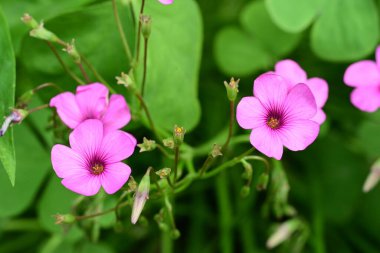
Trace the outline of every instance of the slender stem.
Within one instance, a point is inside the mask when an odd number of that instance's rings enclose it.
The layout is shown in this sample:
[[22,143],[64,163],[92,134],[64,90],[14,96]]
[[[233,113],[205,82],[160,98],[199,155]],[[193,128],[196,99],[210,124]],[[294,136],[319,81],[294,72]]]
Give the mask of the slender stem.
[[121,207],[129,205],[129,202],[127,201],[120,204],[113,208],[109,209],[105,211],[92,214],[80,216],[76,216],[76,220],[82,220],[96,217],[100,216],[113,212],[117,209]]
[[73,73],[66,65],[58,53],[56,49],[52,44],[52,43],[48,41],[46,42],[49,47],[58,60],[62,67],[69,76],[73,79],[79,84],[84,84],[84,81],[82,80]]
[[83,67],[82,63],[80,62],[78,63],[76,63],[80,70],[83,76],[87,83],[90,83],[91,81],[88,76],[84,68]]
[[255,160],[263,162],[265,165],[265,169],[266,173],[268,173],[269,175],[270,169],[270,165],[267,159],[264,158],[260,156],[247,156],[243,159],[248,160]]
[[171,155],[167,152],[163,146],[157,143],[157,145],[156,143],[158,149],[160,150],[162,154],[166,156],[167,158],[172,159],[173,159],[172,155]]
[[143,98],[140,93],[136,92],[135,93],[135,94],[141,105],[143,109],[144,110],[149,122],[151,129],[156,137],[160,139],[158,134],[156,130],[152,119],[150,113],[146,104]]
[[136,21],[133,5],[133,1],[129,1],[129,5],[130,13],[132,20],[133,27],[137,26],[136,25]]
[[228,146],[229,144],[233,133],[233,129],[235,117],[234,101],[230,101],[230,116],[229,129],[228,136],[225,143],[224,144],[222,148],[224,151]]
[[138,19],[138,30],[137,35],[136,52],[136,65],[139,60],[139,55],[141,39],[141,28],[142,24],[141,23],[140,18],[143,13],[145,4],[145,0],[142,0],[142,2]]
[[174,157],[174,185],[175,185],[177,178],[178,165],[180,153],[179,151],[179,147],[177,144],[174,149],[175,156]]
[[103,84],[107,86],[111,93],[115,94],[116,92],[113,88],[101,75],[89,61],[82,55],[81,54],[81,58],[85,64],[91,71],[98,81],[99,81]]
[[144,38],[144,54],[143,71],[143,77],[141,89],[141,94],[143,98],[144,95],[146,81],[147,67],[147,62],[148,46],[148,38]]
[[29,110],[28,111],[29,115],[30,114],[37,111],[44,109],[49,107],[49,104],[45,104],[31,109]]
[[171,188],[174,188],[174,186],[172,182],[171,181],[170,177],[168,175],[166,178],[168,183]]
[[213,157],[210,153],[207,158],[203,164],[200,170],[199,171],[199,175],[202,177],[207,170],[211,164],[212,159],[213,161]]
[[115,19],[117,26],[122,42],[123,46],[124,46],[124,50],[128,59],[128,60],[132,60],[132,56],[131,51],[128,44],[124,31],[117,9],[116,0],[112,0],[113,10]]
[[63,89],[57,85],[53,83],[46,83],[42,84],[38,86],[33,89],[33,93],[34,93],[45,88],[49,87],[53,87],[60,91],[63,91]]
[[3,224],[2,225],[2,230],[5,231],[43,231],[43,229],[40,224],[36,219],[15,219],[8,221]]

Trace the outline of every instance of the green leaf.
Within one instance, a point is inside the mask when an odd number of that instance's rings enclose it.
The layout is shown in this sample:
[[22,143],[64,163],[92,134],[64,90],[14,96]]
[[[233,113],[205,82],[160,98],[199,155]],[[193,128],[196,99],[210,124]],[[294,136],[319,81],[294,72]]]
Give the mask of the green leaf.
[[0,217],[13,216],[20,214],[31,204],[38,190],[42,183],[44,178],[50,167],[50,159],[48,151],[45,149],[27,126],[24,121],[23,124],[15,126],[15,138],[16,154],[18,158],[16,176],[17,174],[17,180],[15,186],[13,187],[7,182],[8,180],[7,176],[0,170],[0,197],[1,201],[0,210]]
[[327,60],[336,61],[353,61],[365,57],[374,50],[379,38],[379,21],[378,12],[376,6],[372,0],[353,0],[349,1],[343,0],[330,0],[326,6],[322,14],[313,26],[311,34],[311,46],[314,52],[320,57]]
[[266,0],[266,5],[269,13],[273,20],[279,27],[285,31],[294,33],[303,31],[309,26],[320,10],[326,0],[285,0]]
[[[154,122],[161,128],[171,130],[175,124],[184,126],[188,131],[196,126],[200,118],[200,106],[197,98],[198,94],[198,77],[200,65],[202,44],[202,25],[201,14],[197,5],[194,0],[188,0],[184,1],[176,1],[171,5],[165,6],[157,1],[146,1],[146,7],[144,12],[152,17],[152,30],[148,45],[147,77],[144,97],[151,112]],[[140,64],[139,71],[141,81],[142,64]],[[142,62],[143,50],[140,54],[140,63]]]
[[[14,106],[15,82],[15,59],[11,42],[7,23],[3,15],[2,11],[0,6],[0,67],[0,118],[9,114],[10,112],[10,108]],[[13,133],[10,129],[4,136],[0,138],[0,160],[2,164],[8,175],[12,185],[16,184],[15,183],[16,166],[15,155],[13,140]]]

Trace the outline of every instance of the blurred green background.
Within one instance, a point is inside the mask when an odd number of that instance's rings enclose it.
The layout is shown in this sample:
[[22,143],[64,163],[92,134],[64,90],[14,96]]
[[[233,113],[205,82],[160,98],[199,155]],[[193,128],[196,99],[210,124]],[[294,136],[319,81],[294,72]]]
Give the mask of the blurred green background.
[[[284,154],[283,163],[290,187],[289,202],[296,210],[309,232],[303,252],[380,253],[380,187],[367,194],[362,193],[362,186],[371,165],[380,155],[380,113],[364,114],[350,104],[349,97],[351,89],[343,84],[343,74],[349,64],[360,59],[372,59],[379,40],[379,1],[365,0],[175,0],[173,5],[163,6],[156,0],[146,0],[146,13],[153,17],[152,35],[149,46],[146,100],[156,123],[163,130],[171,129],[174,124],[184,125],[188,132],[185,140],[206,155],[211,144],[224,139],[228,125],[228,102],[222,82],[232,77],[241,78],[239,97],[252,95],[252,82],[259,74],[271,70],[278,60],[289,58],[298,62],[307,72],[309,77],[320,77],[328,80],[330,92],[325,109],[327,121],[323,124],[319,138],[306,151]],[[15,186],[11,185],[5,170],[0,169],[0,253],[25,252],[59,253],[82,252],[104,253],[123,252],[162,252],[162,234],[153,217],[159,211],[161,202],[150,200],[143,212],[146,221],[133,226],[130,222],[130,207],[122,210],[123,219],[115,225],[115,216],[110,214],[67,229],[54,224],[54,214],[69,212],[77,195],[64,188],[52,170],[50,160],[50,148],[57,140],[49,128],[52,111],[44,110],[33,114],[21,124],[13,127],[16,153],[16,167]],[[44,20],[45,26],[67,41],[75,37],[78,48],[106,79],[110,83],[115,84],[115,77],[128,67],[112,11],[111,1],[93,0],[0,0],[1,9],[7,23],[1,21],[0,54],[3,62],[13,62],[5,31],[8,24],[16,61],[16,98],[24,92],[42,83],[54,82],[64,89],[74,91],[75,84],[65,73],[44,42],[28,36],[28,29],[19,19],[26,11],[39,20]],[[286,219],[266,214],[265,208],[269,193],[252,190],[247,197],[240,197],[243,167],[239,164],[217,177],[195,182],[175,199],[175,219],[182,236],[173,243],[173,252],[203,253],[214,252],[296,252],[294,247],[300,235],[295,234],[288,242],[270,251],[265,246],[273,225]],[[167,162],[155,153],[140,154],[136,151],[129,163],[133,169],[133,176],[139,181],[148,166],[163,167]],[[130,45],[133,49],[135,42],[133,19],[127,0],[118,2],[119,10]],[[151,133],[137,120],[125,128],[140,140]],[[11,102],[12,90],[0,83],[1,98],[4,103],[0,111],[5,115]],[[39,93],[33,100],[34,107],[47,102],[57,92],[51,89]],[[232,146],[229,156],[238,154],[249,147],[248,139]],[[0,81],[5,82],[12,77],[12,67],[2,64],[0,68],[9,68],[8,74],[0,74]],[[108,197],[101,208],[107,209],[115,204],[117,197]],[[79,72],[66,54],[60,52],[64,60],[75,72]],[[235,135],[249,134],[235,126]],[[201,166],[203,159],[197,158],[194,165]],[[140,1],[132,0],[133,5],[138,9]],[[136,101],[128,100],[134,109],[137,105]],[[263,170],[258,163],[253,169]],[[125,94],[121,87],[115,89]]]

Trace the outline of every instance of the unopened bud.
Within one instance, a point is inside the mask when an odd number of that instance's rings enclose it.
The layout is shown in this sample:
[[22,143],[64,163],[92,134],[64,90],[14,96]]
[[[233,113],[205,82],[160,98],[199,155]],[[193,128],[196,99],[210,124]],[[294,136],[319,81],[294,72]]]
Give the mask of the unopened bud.
[[58,214],[54,216],[55,220],[55,224],[71,224],[75,222],[76,220],[75,216],[71,214],[67,214],[61,215],[62,214]]
[[145,174],[139,184],[137,191],[135,195],[132,211],[131,222],[135,225],[137,221],[149,196],[150,182],[150,172],[152,168],[150,167]]
[[173,229],[171,233],[172,240],[173,239],[178,239],[180,236],[180,231],[177,229]]
[[128,187],[130,192],[135,192],[137,188],[138,184],[137,186],[137,183],[132,176],[131,176],[128,181]]
[[226,86],[227,96],[230,101],[235,101],[237,96],[238,90],[238,84],[240,80],[241,79],[239,79],[235,81],[233,76],[228,84],[225,80],[224,82],[225,88]]
[[71,43],[67,43],[67,44],[66,48],[62,49],[64,51],[68,53],[70,57],[74,60],[75,63],[79,64],[81,62],[81,58],[80,55],[77,50],[75,46],[75,40],[73,39]]
[[142,152],[151,151],[155,149],[156,149],[157,146],[155,141],[154,140],[150,140],[145,137],[143,139],[143,143],[137,144],[137,145],[140,149],[140,153]]
[[167,138],[162,141],[164,146],[169,148],[172,149],[174,148],[175,144],[173,138]]
[[266,190],[267,188],[268,183],[269,181],[269,177],[268,173],[264,172],[260,175],[260,176],[258,180],[257,187],[256,185],[257,190],[262,191],[262,190]]
[[214,143],[213,148],[210,154],[212,154],[210,155],[214,158],[218,156],[222,156],[223,155],[221,151],[222,148],[223,147],[217,144],[215,144]]
[[37,27],[30,31],[29,35],[38,39],[44,40],[52,42],[56,42],[59,41],[59,38],[53,33],[45,28],[44,29],[44,24],[41,22]]
[[169,168],[163,168],[163,169],[156,171],[156,173],[161,179],[165,178],[170,175],[171,169]]
[[141,31],[144,38],[147,39],[149,38],[151,31],[151,25],[152,21],[150,16],[148,15],[141,15],[140,17],[141,27]]
[[251,180],[252,178],[253,170],[252,165],[245,160],[242,160],[241,162],[244,168],[244,173],[242,175],[243,178],[247,180]]
[[363,192],[368,192],[376,186],[380,179],[380,159],[378,159],[372,166],[369,174],[363,186]]
[[174,127],[173,135],[174,143],[176,146],[180,146],[182,143],[184,139],[185,132],[186,132],[184,128],[182,127],[180,127],[176,125]]
[[285,222],[281,224],[269,238],[267,241],[266,245],[268,249],[271,249],[277,246],[290,238],[293,233],[297,230],[300,224],[299,220],[293,219]]
[[31,100],[34,94],[34,90],[30,90],[24,93],[18,98],[17,105],[18,106],[23,108],[27,106]]
[[24,118],[28,115],[28,111],[27,110],[19,109],[13,109],[10,115],[6,117],[4,121],[0,130],[0,136],[3,136],[11,125],[21,123]]
[[38,27],[39,25],[37,21],[31,16],[29,15],[31,14],[25,13],[21,18],[22,22],[29,26],[30,28],[34,29]]
[[250,192],[250,187],[245,185],[246,186],[243,186],[240,193],[241,197],[243,197],[243,198],[248,196]]
[[116,77],[117,83],[118,84],[125,86],[126,88],[130,88],[134,89],[135,87],[135,85],[133,79],[128,75],[123,72],[122,71],[121,75]]

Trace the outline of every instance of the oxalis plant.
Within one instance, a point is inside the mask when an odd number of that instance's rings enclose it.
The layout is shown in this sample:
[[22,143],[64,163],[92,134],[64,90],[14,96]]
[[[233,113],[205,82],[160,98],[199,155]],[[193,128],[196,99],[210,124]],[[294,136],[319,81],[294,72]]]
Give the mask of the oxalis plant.
[[[28,220],[4,220],[5,230],[40,230],[45,227],[54,234],[40,245],[40,252],[97,252],[92,243],[102,244],[104,240],[117,235],[128,236],[129,242],[140,239],[153,241],[143,245],[133,245],[133,252],[185,252],[181,244],[184,237],[202,243],[188,248],[188,253],[207,245],[205,252],[257,252],[258,247],[281,252],[302,252],[310,246],[317,252],[325,252],[319,210],[311,222],[288,199],[291,184],[288,180],[287,168],[298,164],[283,163],[282,159],[293,152],[302,157],[326,127],[329,117],[324,108],[329,96],[329,85],[323,72],[309,74],[297,61],[276,55],[272,63],[245,69],[239,67],[240,61],[231,61],[236,55],[242,58],[250,56],[239,55],[239,42],[249,37],[237,35],[241,30],[221,31],[216,40],[216,58],[221,59],[220,49],[236,52],[227,64],[223,58],[221,69],[237,67],[244,78],[250,72],[260,70],[248,80],[221,76],[216,93],[207,93],[207,107],[200,116],[201,107],[197,99],[197,84],[206,85],[198,76],[202,34],[191,26],[181,29],[177,27],[189,23],[201,27],[201,20],[196,2],[188,0],[143,0],[119,1],[113,0],[90,4],[86,10],[64,14],[62,19],[50,19],[38,13],[39,18],[46,18],[46,24],[28,12],[18,19],[28,30],[28,36],[11,41],[4,16],[0,14],[1,92],[2,98],[0,112],[5,117],[0,130],[0,160],[9,179],[6,183],[17,189],[28,181],[36,182],[32,190],[25,186],[21,190],[31,202],[36,194],[42,199],[38,204],[39,222]],[[380,46],[375,51],[375,60],[351,61],[341,78],[344,84],[354,88],[349,98],[353,106],[366,113],[375,112],[380,106]],[[310,25],[312,18],[307,18],[294,26],[281,20],[281,3],[267,0],[265,12],[263,2],[257,1],[244,9],[272,17],[287,34],[289,42],[299,40],[291,37]],[[373,50],[356,50],[353,58],[344,54],[336,56],[313,37],[312,45],[322,58],[340,57],[344,60],[357,59]],[[380,179],[380,161],[376,159],[363,186],[364,193],[370,191]],[[29,204],[7,199],[3,213],[18,214]],[[207,133],[195,125],[219,120],[226,122],[225,128],[212,130]],[[85,36],[76,28],[82,24],[76,20],[77,14],[85,17],[85,27],[97,30],[96,36]],[[33,63],[31,69],[21,65],[16,72],[14,50],[22,57]],[[219,235],[215,237],[200,229],[205,221],[218,229]],[[257,247],[252,221],[259,224],[263,245]],[[31,83],[18,90],[15,102],[15,77],[21,72],[19,83]],[[41,193],[37,192],[47,174],[51,177]],[[25,78],[27,72],[43,72],[42,76]],[[184,217],[189,214],[195,226],[187,226]],[[28,171],[15,171],[19,161]],[[239,237],[233,233],[233,226],[239,227]],[[254,211],[253,202],[257,199],[259,211]],[[244,11],[243,24],[251,17]],[[204,212],[207,201],[213,209]],[[177,14],[178,9],[186,9],[188,13]],[[16,154],[13,141],[13,130],[16,138]],[[113,18],[98,20],[97,15]],[[179,50],[187,51],[187,55],[178,55]],[[318,10],[333,8],[320,5]],[[229,46],[237,40],[236,49]],[[209,186],[215,184],[215,195]],[[115,247],[124,251],[129,246]],[[198,233],[207,238],[197,239]],[[63,74],[55,75],[58,68]],[[317,18],[317,11],[310,16]],[[43,172],[40,167],[50,168]],[[241,96],[239,89],[246,91]],[[111,60],[110,56],[121,56]],[[30,135],[36,136],[29,142]],[[237,36],[223,36],[229,33]],[[230,42],[222,43],[228,37]]]

